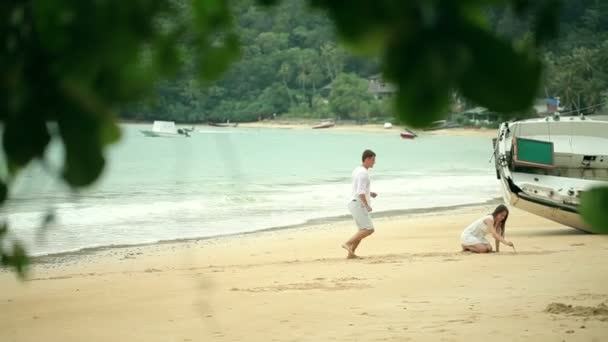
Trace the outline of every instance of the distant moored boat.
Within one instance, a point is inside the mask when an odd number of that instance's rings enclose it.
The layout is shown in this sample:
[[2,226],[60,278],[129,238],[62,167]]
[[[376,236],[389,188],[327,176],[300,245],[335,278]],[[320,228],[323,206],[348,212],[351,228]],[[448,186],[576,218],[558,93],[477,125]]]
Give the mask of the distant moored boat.
[[231,123],[228,121],[224,122],[226,123],[208,122],[209,127],[210,126],[215,127],[237,127],[238,125],[238,123]]
[[328,128],[335,126],[335,123],[332,121],[324,121],[322,122],[317,124],[312,127],[313,129],[317,129]]
[[141,130],[143,135],[149,137],[189,137],[190,133],[193,129],[182,128],[180,129],[176,128],[174,121],[154,121],[153,126],[151,130]]
[[417,137],[419,137],[415,133],[407,129],[403,130],[405,131],[400,132],[400,137],[404,139],[414,139]]

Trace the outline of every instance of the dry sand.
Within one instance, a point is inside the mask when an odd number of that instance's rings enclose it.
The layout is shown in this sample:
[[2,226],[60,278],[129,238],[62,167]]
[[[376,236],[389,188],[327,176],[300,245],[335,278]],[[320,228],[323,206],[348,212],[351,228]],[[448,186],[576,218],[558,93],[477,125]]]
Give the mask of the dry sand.
[[363,259],[347,260],[340,244],[355,231],[351,222],[336,222],[301,228],[206,240],[113,249],[49,258],[34,267],[28,281],[18,282],[11,273],[0,273],[0,341],[62,341],[482,341],[605,341],[608,337],[608,316],[605,309],[608,302],[608,237],[584,234],[517,210],[511,212],[506,237],[517,244],[517,255],[509,247],[497,254],[475,255],[460,252],[459,235],[463,227],[492,208],[488,205],[431,213],[380,218],[376,220],[377,232],[362,244],[358,252]]

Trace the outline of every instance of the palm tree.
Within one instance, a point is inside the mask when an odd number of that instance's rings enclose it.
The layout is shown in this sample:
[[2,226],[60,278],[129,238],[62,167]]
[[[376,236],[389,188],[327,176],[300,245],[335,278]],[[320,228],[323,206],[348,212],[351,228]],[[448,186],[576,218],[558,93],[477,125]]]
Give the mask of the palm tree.
[[293,100],[290,89],[288,85],[288,79],[290,78],[291,74],[291,70],[288,64],[284,62],[280,65],[279,74],[281,76],[282,80],[282,82],[285,88],[289,98],[290,104],[290,106],[293,106]]

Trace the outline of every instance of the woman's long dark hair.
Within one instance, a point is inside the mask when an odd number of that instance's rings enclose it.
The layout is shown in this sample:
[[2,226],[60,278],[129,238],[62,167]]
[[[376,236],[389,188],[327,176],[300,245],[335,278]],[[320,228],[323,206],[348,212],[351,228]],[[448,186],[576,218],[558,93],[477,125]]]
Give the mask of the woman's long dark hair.
[[506,212],[506,215],[504,219],[501,223],[500,229],[501,228],[500,234],[504,237],[505,231],[505,225],[508,218],[509,212],[508,208],[504,205],[502,204],[497,206],[493,213],[491,214],[494,219],[495,220],[498,214],[503,213],[501,212]]

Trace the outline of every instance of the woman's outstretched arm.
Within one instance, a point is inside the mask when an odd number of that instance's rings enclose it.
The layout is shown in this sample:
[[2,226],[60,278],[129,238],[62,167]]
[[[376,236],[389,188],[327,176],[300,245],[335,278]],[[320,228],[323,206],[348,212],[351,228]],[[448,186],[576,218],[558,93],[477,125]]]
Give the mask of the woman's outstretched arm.
[[512,243],[506,240],[498,233],[497,229],[493,224],[490,228],[490,231],[491,233],[494,237],[496,241],[496,247],[497,253],[499,250],[499,242],[501,242],[507,245],[512,246]]

